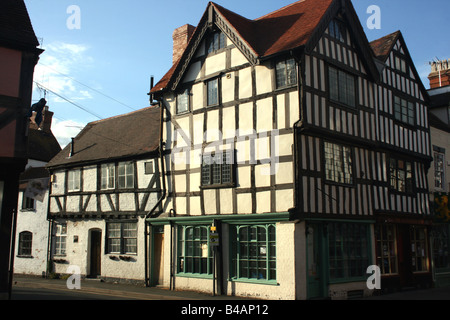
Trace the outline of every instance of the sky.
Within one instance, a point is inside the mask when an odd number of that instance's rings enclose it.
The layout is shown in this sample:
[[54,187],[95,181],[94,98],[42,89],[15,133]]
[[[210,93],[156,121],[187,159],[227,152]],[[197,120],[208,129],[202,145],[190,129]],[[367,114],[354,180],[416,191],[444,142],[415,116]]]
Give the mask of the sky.
[[[35,70],[34,78],[33,103],[45,96],[49,107],[54,113],[52,131],[63,148],[87,123],[130,112],[149,106],[148,93],[150,89],[150,77],[154,76],[156,84],[172,66],[172,30],[188,23],[196,27],[208,5],[208,0],[133,0],[127,1],[107,0],[25,0],[33,27],[44,51]],[[368,39],[372,41],[398,30],[402,32],[408,48],[425,88],[429,88],[427,76],[430,72],[430,62],[436,59],[450,59],[450,42],[448,37],[450,4],[449,0],[351,0]],[[218,4],[249,19],[255,19],[294,2],[294,0],[215,0]],[[374,17],[374,11],[368,10],[373,4],[379,8],[379,29],[369,28]]]

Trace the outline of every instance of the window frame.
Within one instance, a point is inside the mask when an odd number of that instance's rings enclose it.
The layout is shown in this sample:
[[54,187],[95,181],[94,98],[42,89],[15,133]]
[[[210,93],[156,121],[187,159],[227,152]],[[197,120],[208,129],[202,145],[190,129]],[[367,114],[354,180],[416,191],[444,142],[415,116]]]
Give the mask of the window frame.
[[[390,156],[388,170],[389,184],[389,188],[391,192],[403,194],[414,194],[415,188],[415,181],[414,162],[405,160],[401,158],[391,157]],[[403,182],[404,186],[404,190],[401,190],[399,182]],[[400,161],[404,163],[404,167],[399,169],[399,165]],[[410,180],[408,180],[408,172],[410,172],[411,174]],[[400,173],[404,172],[404,178],[403,180]],[[408,163],[411,169],[408,171]],[[393,185],[393,180],[395,180],[395,185]],[[393,173],[395,170],[395,176]]]
[[434,187],[440,190],[444,190],[446,181],[445,180],[445,149],[433,146],[433,155],[434,177]]
[[[190,89],[188,88],[186,88],[181,91],[182,92],[177,93],[176,102],[176,114],[182,114],[186,113],[190,111]],[[180,104],[181,102],[185,102],[186,104],[185,109],[181,110],[180,109]]]
[[[358,107],[357,81],[357,77],[355,75],[331,65],[328,65],[328,92],[329,100],[332,102],[351,109],[354,110]],[[335,72],[335,76],[331,74]]]
[[336,20],[337,19],[333,19],[328,26],[328,34],[334,39],[340,42],[346,43],[346,32],[345,28],[341,22]]
[[[372,254],[370,232],[369,224],[363,223],[332,222],[328,224],[327,228],[328,240],[329,277],[331,283],[345,282],[352,280],[356,281],[366,279],[367,275],[366,272],[367,266],[372,265]],[[352,266],[356,260],[360,269],[358,275],[350,274]],[[353,228],[360,228],[359,233],[353,229],[353,235],[343,234],[348,230],[350,226]],[[334,227],[341,227],[341,236],[339,240],[336,231],[331,228]],[[343,270],[341,275],[333,274],[333,272],[337,272],[339,269]],[[338,268],[338,262],[342,262],[343,268]],[[360,248],[360,256],[354,253]],[[344,230],[344,225],[348,229]],[[365,239],[361,238],[364,234]],[[333,231],[336,236],[333,237]]]
[[[135,173],[135,166],[133,161],[122,161],[117,164],[117,189],[134,189],[135,187],[135,180],[136,182]],[[124,169],[124,174],[121,174],[121,167],[125,168]],[[131,177],[132,180],[130,184],[128,179]],[[121,179],[124,179],[122,185]],[[128,168],[131,168],[131,172],[130,172]]]
[[397,237],[397,228],[395,224],[376,224],[375,227],[376,255],[377,264],[380,268],[381,274],[386,275],[396,275],[399,273],[398,262]]
[[21,210],[24,211],[36,211],[36,203],[35,199],[28,197],[25,194],[25,192],[22,192],[22,203]]
[[[235,150],[222,150],[224,151],[216,152],[204,153],[201,155],[200,180],[200,187],[202,188],[235,187],[235,160],[234,158],[235,154]],[[216,171],[214,171],[219,166],[220,173],[219,182],[214,178]],[[224,182],[224,175],[229,175],[229,180]],[[214,162],[217,158],[218,155],[221,155],[219,163]],[[208,175],[208,183],[205,178],[206,172]],[[227,164],[227,161],[232,162]],[[206,158],[207,162],[204,162]]]
[[[138,255],[138,223],[134,221],[111,221],[106,223],[106,254],[115,254]],[[134,239],[135,244],[133,245],[135,248],[135,252],[127,250],[129,245],[127,242]],[[125,231],[130,230],[134,232],[134,236],[127,235]],[[125,227],[132,225],[135,228],[129,229]],[[110,240],[116,240],[114,244]],[[114,230],[115,234],[111,235]],[[117,251],[117,247],[119,248]]]
[[[210,244],[210,225],[178,225],[177,228],[177,275],[185,275],[210,278],[213,273],[213,256],[212,247]],[[192,234],[188,236],[189,230],[192,230]]]
[[[205,81],[206,95],[206,105],[207,107],[211,107],[220,105],[221,101],[220,92],[220,84],[219,77],[215,77]],[[216,92],[214,96],[210,95],[211,91],[212,92],[210,87],[213,83],[217,84],[211,89]]]
[[[276,89],[282,89],[291,87],[296,86],[298,82],[297,75],[297,63],[293,57],[278,60],[274,63],[275,77],[275,85]],[[280,79],[283,79],[282,84]],[[293,63],[287,63],[291,61]],[[278,67],[281,66],[281,68]]]
[[[355,182],[354,167],[354,159],[353,148],[347,145],[345,145],[328,141],[323,141],[323,154],[324,158],[323,165],[325,178],[325,182],[329,184],[336,184],[350,186],[354,186]],[[326,151],[331,148],[326,147],[329,145],[333,148],[331,154],[334,157],[329,157],[330,152]],[[339,160],[334,159],[337,151],[339,151]],[[330,170],[332,168],[332,176],[329,176]],[[329,164],[329,160],[333,160],[333,163]],[[342,176],[342,181],[338,178]],[[336,146],[338,149],[340,150],[336,150]],[[340,165],[338,166],[338,162]]]
[[56,227],[55,234],[55,238],[54,255],[57,256],[66,256],[67,234],[67,224],[63,223],[57,223],[55,227]]
[[[100,165],[100,174],[101,178],[100,179],[100,189],[103,190],[112,190],[116,188],[116,165],[113,163],[109,163],[105,164]],[[111,187],[110,183],[112,178],[112,185]],[[112,175],[111,172],[111,168],[112,170]],[[106,176],[105,178],[105,174],[106,172]]]
[[32,257],[32,251],[33,233],[29,231],[23,231],[19,233],[18,250],[18,254],[16,254],[20,257]]
[[[401,97],[397,95],[393,95],[393,103],[394,119],[397,121],[401,122],[403,124],[411,126],[415,126],[416,124],[416,114],[415,103]],[[406,116],[406,120],[405,121],[404,116]]]
[[227,37],[222,31],[218,30],[213,32],[208,36],[206,43],[206,47],[205,47],[207,55],[213,53],[214,53],[222,49],[226,48],[227,44]]
[[[428,250],[428,231],[426,227],[422,226],[414,226],[410,226],[411,255],[411,264],[413,273],[425,273],[430,271],[430,264]],[[423,232],[423,238],[419,233]],[[420,249],[423,252],[419,252]],[[419,238],[417,237],[419,234]]]
[[81,173],[81,169],[73,169],[68,171],[67,176],[67,191],[70,192],[77,192],[81,191],[81,178],[82,174]]
[[[233,235],[230,239],[232,251],[231,250],[230,269],[231,280],[241,282],[249,282],[277,284],[277,239],[276,224],[267,223],[269,224],[247,224],[233,225],[232,231]],[[262,238],[258,235],[263,235],[259,231],[260,229],[264,230],[264,237]],[[253,234],[257,238],[252,238],[252,229],[257,228]],[[240,232],[246,229],[246,237]],[[252,256],[252,250],[254,253],[256,249],[256,254]],[[252,273],[256,270],[256,274]]]

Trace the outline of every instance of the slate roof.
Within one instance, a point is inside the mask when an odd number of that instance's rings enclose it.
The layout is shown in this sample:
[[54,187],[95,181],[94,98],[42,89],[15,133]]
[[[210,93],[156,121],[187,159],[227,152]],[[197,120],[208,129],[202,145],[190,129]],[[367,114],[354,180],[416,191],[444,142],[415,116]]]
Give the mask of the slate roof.
[[25,4],[23,0],[0,0],[0,41],[7,44],[23,46],[32,48],[36,48],[39,44],[33,29]]
[[79,165],[85,165],[93,163],[112,161],[119,159],[130,158],[130,159],[157,152],[159,146],[160,132],[160,108],[157,106],[151,106],[134,112],[89,123],[74,139],[74,154],[70,158],[71,144],[69,144],[47,164],[47,168],[54,168],[62,166],[72,167]]
[[[223,18],[244,43],[250,48],[254,55],[261,59],[280,53],[301,47],[307,44],[311,36],[326,13],[330,8],[334,0],[301,0],[268,14],[254,20],[247,19],[213,2],[209,2],[208,9],[211,5]],[[152,89],[151,94],[165,89],[175,72],[182,57],[179,61],[175,63],[172,67]],[[205,13],[207,14],[208,8]]]

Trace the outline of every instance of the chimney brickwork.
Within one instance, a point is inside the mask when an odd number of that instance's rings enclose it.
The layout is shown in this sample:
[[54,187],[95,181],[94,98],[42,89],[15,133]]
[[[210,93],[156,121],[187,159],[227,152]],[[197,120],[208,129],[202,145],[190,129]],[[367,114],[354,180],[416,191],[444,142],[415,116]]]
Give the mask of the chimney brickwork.
[[431,63],[431,72],[428,78],[430,82],[430,88],[433,89],[441,87],[449,86],[450,84],[450,58],[449,60],[445,60],[434,62]]
[[180,58],[187,46],[189,40],[193,33],[195,29],[195,27],[191,25],[187,24],[174,30],[173,35],[173,63],[177,62],[179,58]]

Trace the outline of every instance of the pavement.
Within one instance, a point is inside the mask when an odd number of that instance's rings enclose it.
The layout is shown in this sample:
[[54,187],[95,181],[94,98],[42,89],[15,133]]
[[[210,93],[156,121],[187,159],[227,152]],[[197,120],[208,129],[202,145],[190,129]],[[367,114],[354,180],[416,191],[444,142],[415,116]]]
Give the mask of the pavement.
[[[146,287],[142,285],[117,283],[94,280],[82,279],[79,292],[89,294],[98,294],[118,298],[140,300],[165,300],[192,301],[239,300],[256,301],[263,302],[260,300],[250,299],[242,297],[228,296],[214,296],[209,293],[171,290],[158,287]],[[416,289],[405,290],[393,293],[368,297],[358,300],[450,300],[450,287],[444,287],[440,288],[433,288],[420,290]],[[14,275],[13,288],[24,288],[46,289],[62,292],[68,292],[67,281],[60,279],[47,279],[40,277],[34,276]]]
[[[206,293],[190,291],[181,291],[173,290],[157,287],[146,287],[143,285],[118,283],[112,282],[106,282],[98,280],[82,279],[80,282],[80,289],[72,289],[87,294],[96,294],[118,298],[142,300],[177,300],[181,301],[186,300],[200,301],[209,300],[248,300],[250,299],[231,296],[219,296]],[[13,293],[15,288],[25,288],[44,289],[67,292],[70,290],[67,286],[67,280],[57,279],[48,279],[36,276],[14,275],[13,282]]]

